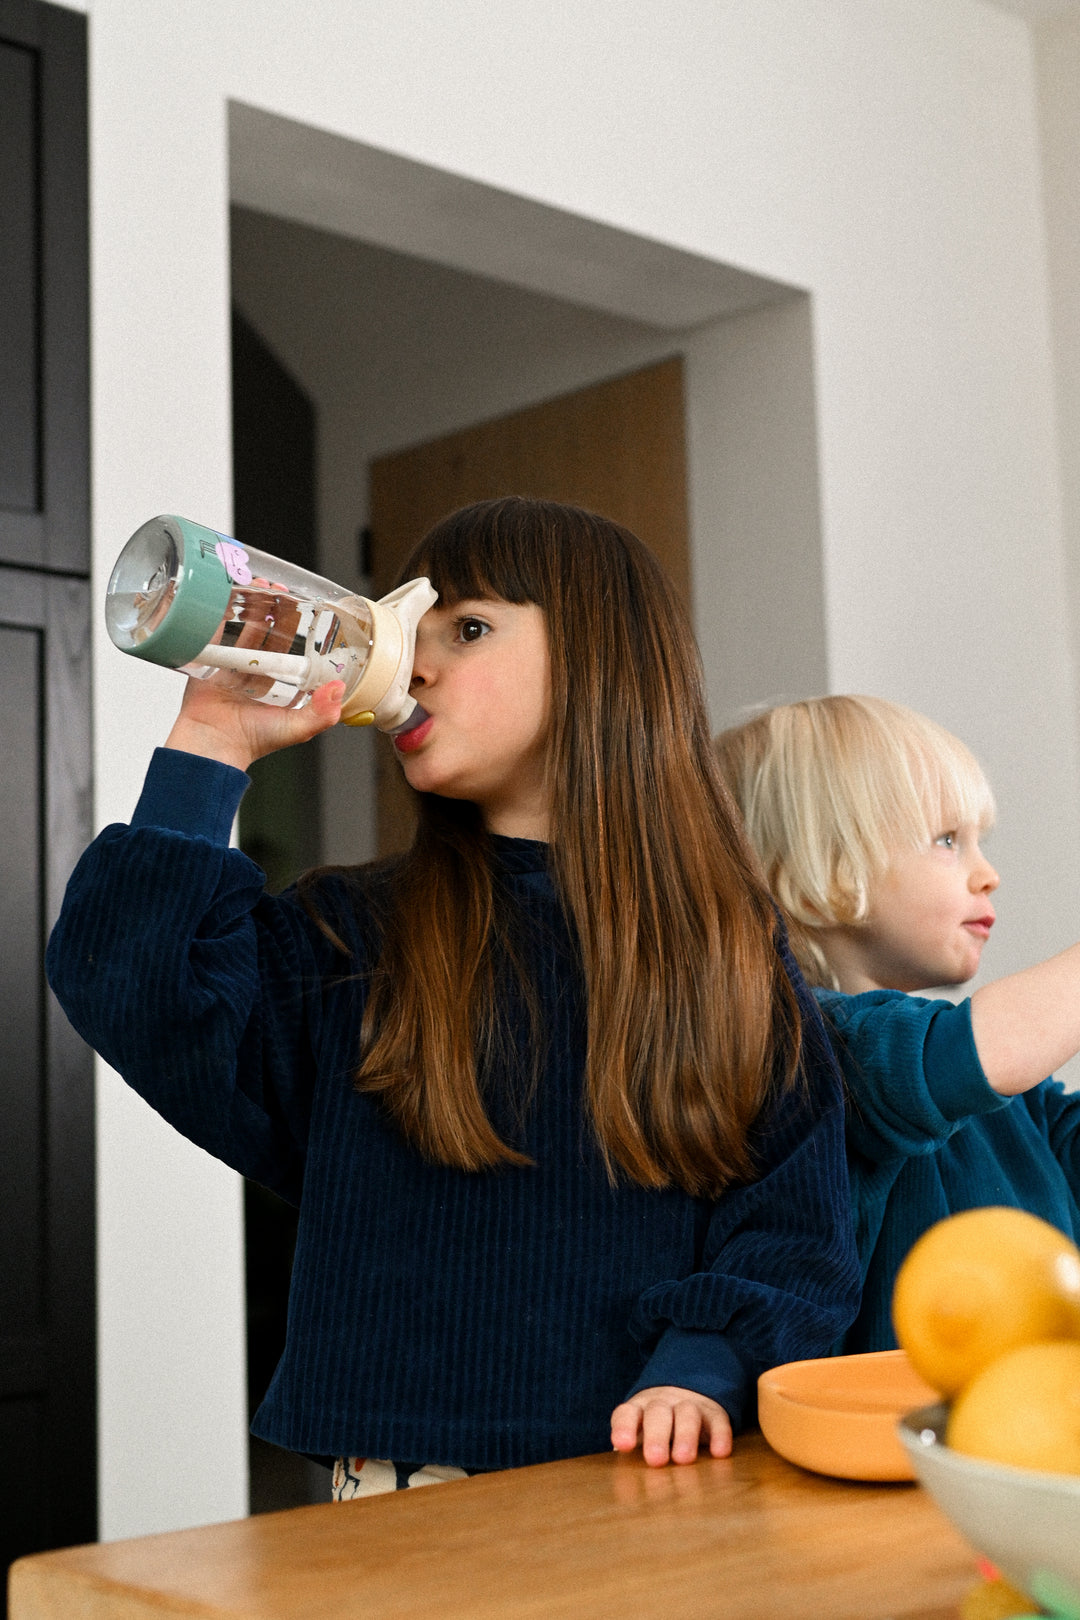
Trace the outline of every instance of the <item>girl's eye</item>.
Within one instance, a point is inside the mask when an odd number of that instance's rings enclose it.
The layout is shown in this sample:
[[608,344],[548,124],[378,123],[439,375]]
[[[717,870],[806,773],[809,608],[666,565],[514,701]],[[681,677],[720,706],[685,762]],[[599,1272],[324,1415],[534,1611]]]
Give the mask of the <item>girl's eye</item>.
[[481,619],[473,617],[467,617],[458,621],[458,637],[464,643],[472,643],[478,641],[489,631],[490,627],[486,622]]
[[938,836],[935,840],[935,845],[951,850],[956,849],[956,836],[955,832],[947,832]]

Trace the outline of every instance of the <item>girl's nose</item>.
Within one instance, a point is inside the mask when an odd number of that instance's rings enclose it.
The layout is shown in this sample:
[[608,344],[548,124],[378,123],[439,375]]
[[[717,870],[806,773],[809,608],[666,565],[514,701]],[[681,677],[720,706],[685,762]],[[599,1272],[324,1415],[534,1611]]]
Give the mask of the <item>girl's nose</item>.
[[427,648],[426,638],[422,638],[418,630],[414,649],[413,668],[410,680],[410,691],[427,685],[432,675],[432,661]]

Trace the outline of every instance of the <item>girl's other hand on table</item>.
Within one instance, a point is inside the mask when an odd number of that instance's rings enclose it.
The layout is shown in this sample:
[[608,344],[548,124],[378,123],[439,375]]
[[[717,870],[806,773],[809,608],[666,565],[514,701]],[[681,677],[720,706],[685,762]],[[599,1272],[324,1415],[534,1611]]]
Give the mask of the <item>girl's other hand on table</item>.
[[650,1466],[661,1467],[671,1461],[678,1464],[693,1463],[706,1443],[710,1457],[721,1458],[730,1454],[732,1447],[732,1429],[727,1413],[718,1403],[694,1391],[672,1386],[659,1386],[640,1391],[613,1411],[611,1423],[612,1446],[616,1451],[631,1452],[641,1443],[645,1462]]

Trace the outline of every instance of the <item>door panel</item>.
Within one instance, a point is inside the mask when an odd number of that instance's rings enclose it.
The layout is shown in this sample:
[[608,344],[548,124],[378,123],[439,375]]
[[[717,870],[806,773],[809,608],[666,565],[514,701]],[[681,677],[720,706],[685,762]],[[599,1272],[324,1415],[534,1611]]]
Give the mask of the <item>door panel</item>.
[[88,301],[85,16],[33,0],[0,0],[0,562],[84,573],[89,567],[88,404],[87,343]]
[[7,711],[4,724],[5,768],[0,773],[0,824],[4,829],[0,859],[0,940],[19,943],[6,962],[3,980],[3,1098],[4,1128],[0,1133],[0,1275],[4,1280],[4,1337],[39,1334],[43,1329],[44,1242],[41,1176],[43,1147],[39,1065],[42,1041],[41,919],[37,893],[43,864],[41,784],[37,741],[41,724],[41,630],[0,625],[0,683]]
[[37,54],[19,45],[0,41],[0,280],[5,290],[0,305],[0,505],[13,511],[36,512],[39,508],[39,341],[37,225],[38,213],[37,130]]
[[[390,588],[411,547],[443,515],[470,502],[510,494],[556,500],[598,511],[631,529],[656,553],[688,604],[690,595],[682,363],[679,357],[372,462],[371,471],[371,519],[374,587],[380,595]],[[390,748],[380,747],[377,754],[379,852],[385,854],[408,846],[414,823],[412,803]]]
[[0,1275],[3,1281],[0,1337],[0,1546],[5,1562],[24,1552],[94,1538],[96,1531],[93,1097],[91,1056],[70,1027],[45,985],[41,955],[70,870],[89,836],[89,603],[87,582],[28,570],[0,568],[0,684],[6,696],[0,730],[4,764],[0,779],[0,940],[5,941],[0,986],[0,1099],[6,1128],[0,1135]]
[[69,873],[90,836],[88,418],[85,16],[35,0],[0,0],[0,682],[5,698],[0,718],[0,1096],[0,1568],[22,1553],[96,1537],[96,1424],[93,1058],[71,1029],[45,985],[42,954]]

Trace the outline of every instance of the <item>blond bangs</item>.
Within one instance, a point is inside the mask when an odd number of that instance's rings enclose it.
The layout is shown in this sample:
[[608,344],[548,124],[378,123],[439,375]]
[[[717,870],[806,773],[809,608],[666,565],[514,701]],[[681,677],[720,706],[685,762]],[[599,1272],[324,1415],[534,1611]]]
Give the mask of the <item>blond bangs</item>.
[[903,828],[898,825],[896,831],[905,843],[920,847],[945,832],[964,824],[974,825],[982,836],[988,831],[995,819],[995,805],[989,785],[976,759],[956,737],[931,721],[910,711],[899,710],[908,727],[905,743],[913,789],[917,795],[918,811],[907,814]]

